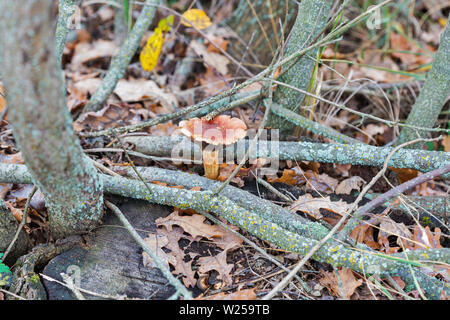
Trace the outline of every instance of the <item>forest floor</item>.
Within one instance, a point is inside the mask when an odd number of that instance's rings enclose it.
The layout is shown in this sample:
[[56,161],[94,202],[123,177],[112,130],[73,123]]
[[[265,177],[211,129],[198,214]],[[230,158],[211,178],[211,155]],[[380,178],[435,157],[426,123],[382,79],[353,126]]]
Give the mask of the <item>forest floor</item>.
[[[168,16],[168,12],[160,9],[126,72],[102,110],[88,113],[74,121],[74,127],[87,154],[99,164],[118,172],[117,167],[151,166],[203,175],[203,165],[190,163],[178,164],[168,159],[137,153],[132,144],[117,140],[116,136],[84,137],[83,133],[136,124],[180,110],[232,87],[247,76],[223,53],[236,54],[232,48],[238,37],[222,23],[232,15],[232,1],[202,1],[192,6],[203,10],[213,23],[200,33],[182,24],[177,16],[172,29],[164,34],[161,53],[156,57],[155,68],[150,72],[143,69],[139,55],[161,20]],[[445,26],[449,5],[434,11],[433,1],[421,1],[414,7],[407,1],[399,1],[380,13],[382,27],[370,29],[362,23],[347,31],[340,42],[326,46],[321,52],[321,63],[317,65],[311,91],[328,100],[344,104],[349,108],[387,120],[396,121],[405,119],[419,92],[439,44],[439,35]],[[239,238],[194,211],[171,208],[172,214],[156,221],[158,228],[145,238],[168,263],[172,271],[201,297],[237,299],[253,299],[269,292],[286,274],[281,269]],[[282,160],[276,174],[264,175],[260,174],[261,163],[246,163],[231,181],[232,185],[278,204],[305,218],[334,226],[365,185],[375,177],[381,168],[355,165]],[[114,28],[114,7],[102,4],[82,6],[81,28],[70,32],[63,56],[63,61],[67,90],[67,106],[75,119],[99,85],[119,47],[115,41]],[[448,216],[448,207],[442,212],[425,211],[417,202],[409,201],[406,208],[400,208],[400,198],[388,206],[377,208],[371,225],[351,233],[354,239],[381,253],[389,254],[418,249],[450,247]],[[295,279],[277,295],[282,299],[348,299],[357,300],[390,299],[422,299],[418,290],[403,292],[405,285],[401,278],[395,276],[396,286],[386,279],[372,279],[346,268],[334,268],[328,264],[309,260],[298,275],[311,290],[307,293]],[[319,100],[308,97],[303,104],[302,115],[362,142],[375,146],[390,146],[399,133],[399,128],[360,117]],[[35,245],[54,241],[50,234],[44,198],[39,191],[32,198],[25,228]],[[23,163],[10,128],[5,100],[0,96],[0,161],[7,163]],[[21,221],[26,201],[33,187],[29,185],[1,184],[0,196],[11,210],[17,221]],[[417,170],[389,168],[383,177],[376,181],[362,205],[370,200],[369,195],[381,194],[421,174]],[[257,129],[265,111],[257,99],[224,113],[242,120],[249,129]],[[450,188],[448,180],[438,178],[421,184],[406,192],[405,196],[449,198]],[[297,254],[286,252],[235,227],[227,225],[252,241],[283,265],[291,269],[301,257]],[[147,136],[169,136],[182,135],[177,119],[138,131]],[[332,141],[297,129],[293,135],[282,135],[280,140],[327,142]],[[450,136],[444,135],[442,139],[426,143],[424,149],[450,152]],[[344,17],[351,18],[363,12],[362,1],[350,1],[351,5],[344,12]],[[236,163],[220,164],[218,181],[225,181],[236,167]],[[435,126],[450,128],[450,115],[448,103]],[[171,9],[183,13],[191,6],[191,0],[172,2]],[[259,72],[262,68],[241,56],[233,56],[252,72]],[[435,271],[442,280],[449,281],[450,268],[446,265]],[[155,245],[156,238],[176,241],[171,246],[162,241]],[[256,83],[246,91],[262,89],[262,84]],[[143,253],[142,262],[151,266],[150,258]],[[129,150],[132,165],[123,149]],[[185,259],[176,258],[181,251]],[[250,56],[267,53],[251,52]],[[270,187],[256,180],[264,180]],[[139,9],[132,18],[136,19]]]

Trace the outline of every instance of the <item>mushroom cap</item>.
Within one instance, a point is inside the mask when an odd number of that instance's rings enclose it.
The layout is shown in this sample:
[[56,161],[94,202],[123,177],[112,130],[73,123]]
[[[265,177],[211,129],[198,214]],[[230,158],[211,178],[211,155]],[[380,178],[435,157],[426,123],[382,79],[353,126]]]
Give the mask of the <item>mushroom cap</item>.
[[205,119],[193,118],[179,122],[179,126],[183,134],[194,139],[196,141],[202,141],[214,145],[227,145],[232,144],[245,137],[247,132],[247,127],[245,123],[238,118],[232,118],[227,115],[220,115],[209,121]]

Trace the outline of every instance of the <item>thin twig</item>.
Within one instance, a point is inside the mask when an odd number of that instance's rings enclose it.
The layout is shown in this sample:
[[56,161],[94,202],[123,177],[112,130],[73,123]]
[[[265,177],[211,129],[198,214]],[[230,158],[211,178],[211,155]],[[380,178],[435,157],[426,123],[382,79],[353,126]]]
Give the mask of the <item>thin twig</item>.
[[31,200],[37,190],[37,186],[34,186],[30,194],[29,195],[25,205],[25,208],[23,213],[21,222],[16,232],[14,237],[5,252],[3,256],[3,260],[5,260],[6,256],[9,254],[18,238],[20,233],[22,230],[26,222],[28,210],[30,203]]
[[76,287],[73,281],[72,277],[71,277],[64,273],[61,273],[60,275],[66,284],[68,289],[69,289],[74,293],[75,297],[79,300],[86,300],[86,299],[83,295]]
[[[86,294],[105,299],[119,300],[123,300],[123,296],[111,296],[98,293],[87,290],[73,285],[74,288],[78,291]],[[69,288],[67,283],[62,282],[42,273],[38,274],[44,279],[48,281],[57,283],[65,287]]]

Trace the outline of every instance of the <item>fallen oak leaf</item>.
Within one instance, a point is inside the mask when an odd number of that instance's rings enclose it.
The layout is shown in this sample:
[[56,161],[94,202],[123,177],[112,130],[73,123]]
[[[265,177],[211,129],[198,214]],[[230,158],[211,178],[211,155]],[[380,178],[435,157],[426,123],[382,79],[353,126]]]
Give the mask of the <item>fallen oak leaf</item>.
[[335,192],[337,194],[351,194],[351,191],[354,190],[360,191],[361,186],[367,182],[359,176],[353,176],[340,182],[338,186],[336,187]]
[[200,257],[197,261],[199,265],[199,273],[205,274],[213,270],[217,271],[220,274],[216,277],[221,280],[228,285],[232,285],[232,278],[230,274],[235,264],[228,264],[226,260],[227,258],[227,251],[223,251],[216,255],[212,256]]
[[[342,298],[349,299],[353,295],[356,289],[363,283],[363,279],[356,280],[352,270],[347,268],[343,268],[338,270],[338,274],[334,271],[332,272],[320,271],[323,276],[319,281],[321,285],[328,288],[332,292],[337,296]],[[340,279],[340,285],[338,279],[338,275]]]
[[193,300],[256,300],[257,297],[255,292],[256,288],[252,288],[250,289],[246,289],[227,294],[223,292],[220,292],[216,294],[207,297],[203,297],[203,295],[201,295]]
[[211,225],[204,223],[206,218],[202,215],[198,214],[188,215],[181,215],[180,210],[176,210],[168,216],[164,218],[159,218],[155,220],[156,226],[165,226],[170,232],[174,225],[181,227],[185,232],[191,235],[193,239],[200,238],[204,237],[211,240],[212,238],[219,237],[223,237],[223,232],[220,227],[215,225]]
[[374,240],[374,227],[368,224],[360,224],[353,230],[349,236],[353,239],[360,243],[363,243],[375,250],[379,250],[381,246],[381,245]]
[[[216,179],[219,181],[225,181],[232,173],[237,166],[236,164],[230,164],[224,163],[219,165],[219,175]],[[241,168],[238,172],[232,180],[231,178],[231,182],[237,184],[239,188],[244,186],[244,180],[239,176],[246,175],[248,170],[244,168]]]
[[[170,264],[174,267],[173,274],[178,275],[183,275],[182,280],[186,287],[194,287],[197,282],[195,278],[196,271],[194,271],[192,267],[193,257],[191,253],[191,258],[189,261],[185,261],[186,254],[179,246],[179,242],[181,238],[187,239],[183,231],[183,229],[175,226],[170,231],[165,228],[159,228],[157,232],[162,235],[164,235],[167,237],[168,241],[165,247],[171,251],[168,255],[174,257],[169,260]],[[190,240],[193,241],[192,237]]]
[[[382,216],[378,218],[380,221],[379,227],[380,231],[378,237],[378,243],[384,248],[387,253],[391,253],[396,252],[402,247],[411,248],[415,244],[407,239],[412,240],[412,234],[409,230],[404,223],[398,223],[393,220],[387,216]],[[388,236],[396,236],[397,238],[396,243],[400,246],[396,247],[390,247]]]
[[[156,254],[169,270],[169,264],[176,265],[176,261],[175,257],[167,254],[162,248],[168,244],[169,240],[166,235],[154,233],[150,233],[144,240],[148,245],[152,251]],[[149,267],[154,267],[154,264],[150,256],[146,252],[142,252],[144,266]]]
[[289,210],[292,212],[302,211],[309,215],[318,220],[323,218],[323,216],[320,212],[320,209],[325,209],[341,216],[343,216],[350,207],[350,205],[341,200],[337,201],[331,201],[330,197],[323,197],[315,198],[310,194],[306,194],[301,196],[290,205]]
[[440,238],[442,234],[440,228],[435,228],[434,234],[427,225],[424,229],[424,227],[417,225],[414,227],[412,239],[414,240],[414,245],[412,249],[415,250],[434,248],[442,248],[442,245],[440,243]]
[[291,169],[284,169],[281,177],[271,178],[268,177],[268,182],[271,183],[284,183],[286,184],[295,186],[296,185],[300,185],[305,184],[306,180],[303,176],[299,176],[295,170],[294,171],[295,168]]

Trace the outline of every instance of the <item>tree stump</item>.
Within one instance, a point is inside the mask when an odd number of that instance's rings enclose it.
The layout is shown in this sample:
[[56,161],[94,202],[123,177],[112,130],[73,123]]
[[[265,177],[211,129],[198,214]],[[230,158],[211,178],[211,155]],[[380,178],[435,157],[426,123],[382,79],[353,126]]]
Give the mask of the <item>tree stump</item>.
[[[117,297],[124,296],[128,298],[149,299],[167,299],[176,291],[168,283],[158,268],[145,267],[142,262],[142,249],[123,227],[114,214],[108,213],[104,219],[104,223],[87,237],[85,244],[76,246],[72,249],[54,258],[45,268],[43,273],[48,276],[59,281],[63,282],[60,273],[65,273],[71,276],[77,286],[90,291],[104,295]],[[149,232],[155,231],[156,227],[154,222],[156,218],[167,216],[171,211],[168,207],[152,204],[146,201],[127,199],[119,207],[120,209],[142,237],[145,238]],[[67,300],[76,299],[72,291],[55,282],[43,280],[48,293],[48,300]],[[82,293],[86,299],[102,299],[100,297]]]

